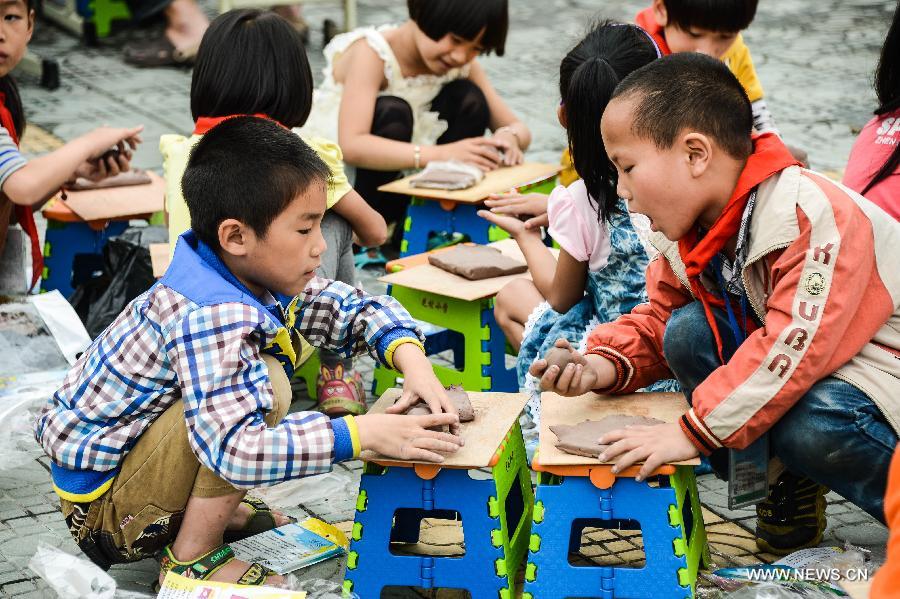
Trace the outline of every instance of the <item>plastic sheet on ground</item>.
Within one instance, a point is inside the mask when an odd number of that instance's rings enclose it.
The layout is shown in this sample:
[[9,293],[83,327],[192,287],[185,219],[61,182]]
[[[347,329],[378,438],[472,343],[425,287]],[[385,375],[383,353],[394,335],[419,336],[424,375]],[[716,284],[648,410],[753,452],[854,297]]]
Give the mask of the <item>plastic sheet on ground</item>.
[[41,542],[29,563],[29,568],[42,577],[61,599],[114,599],[116,595],[116,583],[107,573],[93,563]]
[[65,370],[30,373],[17,376],[0,377],[0,455],[4,456],[0,463],[0,471],[13,470],[31,461],[42,453],[34,437],[34,427],[37,415],[61,384],[66,372]]
[[285,507],[293,507],[303,504],[311,504],[325,499],[350,495],[355,495],[358,487],[358,475],[345,469],[336,467],[332,472],[289,481],[269,487],[254,490],[252,494],[266,501],[270,506]]

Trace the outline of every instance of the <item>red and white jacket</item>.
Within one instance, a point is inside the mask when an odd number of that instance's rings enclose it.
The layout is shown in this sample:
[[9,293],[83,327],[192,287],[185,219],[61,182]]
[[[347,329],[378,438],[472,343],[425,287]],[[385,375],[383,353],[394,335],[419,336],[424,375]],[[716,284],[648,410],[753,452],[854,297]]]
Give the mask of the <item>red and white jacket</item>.
[[[745,448],[777,422],[815,382],[832,375],[859,388],[875,402],[896,432],[900,433],[900,223],[857,193],[818,174],[793,166],[764,181],[759,187],[751,222],[748,258],[741,274],[751,307],[764,325],[752,333],[725,365],[718,368],[692,392],[692,408],[681,421],[682,429],[704,455],[719,447]],[[638,306],[629,314],[594,329],[588,339],[588,353],[603,355],[617,363],[618,381],[604,393],[630,393],[657,380],[673,376],[662,353],[663,335],[671,312],[694,301],[676,243],[657,233],[652,240],[661,253],[646,269],[649,302]],[[703,279],[703,284],[714,291],[715,282]]]

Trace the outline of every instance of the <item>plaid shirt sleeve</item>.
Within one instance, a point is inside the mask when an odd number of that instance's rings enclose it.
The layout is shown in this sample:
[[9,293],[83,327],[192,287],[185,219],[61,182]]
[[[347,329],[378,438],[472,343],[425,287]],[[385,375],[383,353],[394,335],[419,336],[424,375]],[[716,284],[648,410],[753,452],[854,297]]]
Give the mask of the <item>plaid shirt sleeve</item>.
[[259,331],[265,317],[253,307],[237,303],[227,303],[194,309],[171,334],[166,349],[181,386],[190,443],[200,462],[237,488],[248,489],[331,470],[334,454],[334,436],[330,420],[320,413],[304,412],[289,414],[279,425],[269,428],[264,421],[264,414],[273,409],[274,398],[266,366],[259,354]]
[[328,349],[347,357],[367,351],[377,361],[389,367],[394,367],[386,353],[390,345],[400,337],[408,337],[424,345],[424,336],[408,312],[394,299],[389,296],[373,296],[341,282],[315,277],[310,282],[300,297],[298,308],[300,312],[296,326],[301,334],[314,346]]

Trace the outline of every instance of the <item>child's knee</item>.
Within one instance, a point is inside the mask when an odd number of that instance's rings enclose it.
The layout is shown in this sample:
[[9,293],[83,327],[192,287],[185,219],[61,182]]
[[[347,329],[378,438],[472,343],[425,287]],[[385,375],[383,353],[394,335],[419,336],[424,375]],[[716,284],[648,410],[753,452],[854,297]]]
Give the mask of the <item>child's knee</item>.
[[411,106],[403,99],[392,96],[380,96],[376,101],[374,110],[372,131],[380,136],[399,141],[408,141],[412,138],[414,122],[414,118]]
[[693,302],[673,311],[666,324],[663,339],[663,353],[668,364],[675,365],[682,363],[692,363],[696,356],[698,347],[714,346],[714,340],[702,305],[698,302]]
[[519,324],[524,324],[524,318],[516,318],[517,313],[524,311],[521,308],[526,298],[531,297],[536,291],[532,282],[525,279],[515,279],[507,284],[500,290],[495,298],[494,315],[497,322],[501,325],[512,322],[519,322]]

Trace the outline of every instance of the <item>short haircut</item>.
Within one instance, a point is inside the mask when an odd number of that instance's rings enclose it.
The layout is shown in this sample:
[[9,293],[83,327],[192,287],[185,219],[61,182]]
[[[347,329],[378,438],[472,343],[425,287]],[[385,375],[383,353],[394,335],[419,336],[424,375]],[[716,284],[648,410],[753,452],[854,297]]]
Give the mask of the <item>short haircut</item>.
[[493,51],[500,56],[504,54],[506,37],[508,29],[508,0],[407,0],[409,16],[428,37],[436,41],[451,33],[468,40],[474,40],[483,29],[484,35],[481,42],[485,55]]
[[242,114],[264,114],[290,128],[301,126],[306,122],[312,107],[313,79],[302,37],[286,20],[268,10],[250,9],[238,9],[222,14],[213,21],[204,35],[196,57],[191,86],[191,112],[195,121],[201,117],[218,117]]
[[613,99],[633,99],[632,130],[638,137],[652,140],[659,149],[671,148],[682,131],[686,129],[706,134],[733,157],[742,161],[752,153],[751,135],[753,124],[751,105],[743,87],[722,61],[699,53],[687,52],[670,55],[654,61],[633,72],[620,83],[615,92]]
[[247,225],[260,237],[264,237],[273,220],[300,194],[316,184],[327,185],[330,178],[328,167],[300,137],[272,120],[246,116],[228,119],[209,130],[193,148],[182,181],[182,191],[190,213],[192,229],[199,239],[219,252],[218,227],[224,220],[233,218]]
[[663,0],[665,5],[668,17],[668,25],[674,25],[685,31],[696,28],[720,32],[739,32],[749,27],[755,17],[758,0]]

